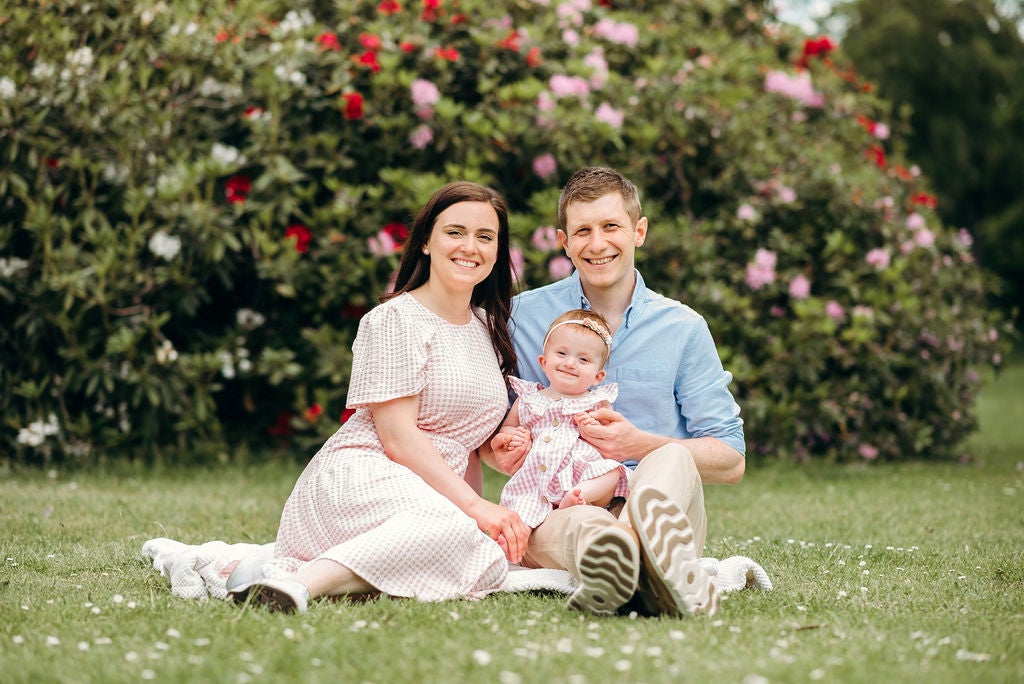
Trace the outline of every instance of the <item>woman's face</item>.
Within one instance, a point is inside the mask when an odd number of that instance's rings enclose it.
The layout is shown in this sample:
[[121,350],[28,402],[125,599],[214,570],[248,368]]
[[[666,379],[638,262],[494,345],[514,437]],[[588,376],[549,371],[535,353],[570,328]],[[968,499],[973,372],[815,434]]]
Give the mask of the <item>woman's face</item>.
[[437,216],[426,245],[430,258],[430,280],[453,290],[472,289],[491,273],[497,260],[500,224],[495,209],[487,202],[467,201],[453,204]]

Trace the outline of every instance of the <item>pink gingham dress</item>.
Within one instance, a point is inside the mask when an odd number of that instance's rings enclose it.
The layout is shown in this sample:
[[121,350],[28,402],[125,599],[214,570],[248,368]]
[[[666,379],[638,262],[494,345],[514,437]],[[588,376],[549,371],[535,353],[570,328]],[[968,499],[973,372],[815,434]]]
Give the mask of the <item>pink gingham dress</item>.
[[410,470],[386,457],[367,405],[419,394],[418,424],[454,471],[464,476],[469,454],[491,436],[507,410],[508,394],[481,310],[468,325],[455,325],[430,312],[408,292],[377,306],[362,318],[353,347],[353,366],[346,405],[357,410],[324,445],[300,476],[284,508],[275,547],[275,571],[293,572],[309,561],[324,558],[340,563],[386,594],[429,601],[481,597],[500,588],[507,575],[507,561],[499,546],[477,527],[477,523]]
[[617,396],[617,385],[613,383],[596,387],[582,397],[554,399],[541,394],[542,387],[537,383],[510,376],[509,382],[518,396],[518,412],[520,424],[529,428],[533,444],[523,464],[503,487],[500,504],[517,512],[524,523],[532,528],[539,526],[547,515],[561,500],[564,495],[582,482],[618,469],[621,477],[612,496],[628,496],[627,471],[621,463],[605,458],[591,445],[583,440],[573,418],[576,414],[594,408],[602,401],[613,402]]

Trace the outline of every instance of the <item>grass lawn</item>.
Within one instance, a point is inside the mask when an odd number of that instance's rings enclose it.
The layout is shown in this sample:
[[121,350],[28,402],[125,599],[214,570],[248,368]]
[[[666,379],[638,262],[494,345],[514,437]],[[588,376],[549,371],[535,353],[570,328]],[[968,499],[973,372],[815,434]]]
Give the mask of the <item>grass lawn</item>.
[[[744,591],[730,595],[712,619],[595,618],[566,610],[563,597],[540,594],[498,595],[482,601],[425,604],[387,598],[362,604],[317,603],[305,615],[287,616],[213,601],[202,603],[172,597],[167,582],[139,557],[142,542],[161,535],[194,544],[212,540],[263,542],[273,539],[280,509],[300,469],[293,464],[217,467],[173,473],[7,473],[0,475],[0,682],[47,682],[357,682],[731,682],[1023,682],[1024,671],[1024,362],[1019,360],[980,397],[981,431],[969,445],[977,458],[969,464],[862,466],[751,464],[741,485],[707,489],[710,528],[707,556],[748,555],[764,567],[776,586],[772,592]],[[489,492],[496,493],[499,479],[488,477]]]

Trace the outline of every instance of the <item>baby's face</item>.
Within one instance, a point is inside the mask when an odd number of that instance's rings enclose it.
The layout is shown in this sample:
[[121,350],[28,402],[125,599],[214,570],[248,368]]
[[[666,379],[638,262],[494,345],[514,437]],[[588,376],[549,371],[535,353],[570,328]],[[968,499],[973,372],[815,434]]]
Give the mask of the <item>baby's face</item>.
[[588,388],[601,382],[606,375],[602,368],[607,348],[604,342],[596,332],[582,325],[561,325],[551,333],[539,361],[552,388],[563,394],[573,395],[585,393]]

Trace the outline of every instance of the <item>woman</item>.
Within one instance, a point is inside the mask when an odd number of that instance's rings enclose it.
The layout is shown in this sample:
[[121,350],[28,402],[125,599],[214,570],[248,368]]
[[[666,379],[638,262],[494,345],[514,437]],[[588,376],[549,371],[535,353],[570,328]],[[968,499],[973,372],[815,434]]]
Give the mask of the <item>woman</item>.
[[502,587],[509,563],[521,561],[530,532],[516,513],[483,499],[465,478],[469,456],[493,434],[507,410],[506,380],[516,363],[507,326],[512,288],[507,205],[497,192],[474,183],[456,182],[439,189],[417,216],[400,264],[394,292],[362,319],[353,346],[353,366],[346,405],[357,411],[323,446],[300,476],[284,508],[272,560],[260,566],[259,559],[244,559],[228,579],[227,588],[236,601],[251,600],[282,611],[304,611],[309,598],[376,591],[430,601],[483,596]]

